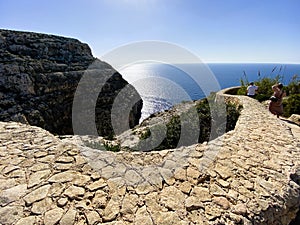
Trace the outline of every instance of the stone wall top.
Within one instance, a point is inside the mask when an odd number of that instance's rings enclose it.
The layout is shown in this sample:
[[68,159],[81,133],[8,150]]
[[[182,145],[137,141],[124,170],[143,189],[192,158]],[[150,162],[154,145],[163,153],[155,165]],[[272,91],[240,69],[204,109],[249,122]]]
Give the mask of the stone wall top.
[[0,122],[0,205],[0,224],[6,224],[80,224],[156,224],[263,224],[288,224],[295,215],[299,206],[300,144],[299,140],[285,123],[272,115],[259,102],[245,96],[231,96],[219,93],[227,98],[236,99],[244,106],[235,129],[208,143],[157,152],[105,152],[77,145],[75,141],[61,140],[40,128],[9,122]]

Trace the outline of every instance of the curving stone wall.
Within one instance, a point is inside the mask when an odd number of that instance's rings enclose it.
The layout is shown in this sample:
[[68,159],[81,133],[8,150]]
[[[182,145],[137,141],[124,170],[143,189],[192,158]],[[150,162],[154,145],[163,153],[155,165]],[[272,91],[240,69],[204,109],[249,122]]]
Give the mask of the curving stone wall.
[[299,184],[300,172],[300,144],[299,139],[284,122],[275,118],[259,102],[244,96],[228,96],[221,91],[220,95],[231,101],[236,101],[244,106],[235,129],[208,143],[157,152],[108,152],[82,147],[75,137],[71,140],[61,140],[40,128],[13,122],[0,122],[0,224],[60,224],[64,225],[99,224],[115,225],[130,224],[153,224],[157,225],[176,224],[258,224],[263,225],[282,224],[287,225],[295,215],[300,203],[300,188]]

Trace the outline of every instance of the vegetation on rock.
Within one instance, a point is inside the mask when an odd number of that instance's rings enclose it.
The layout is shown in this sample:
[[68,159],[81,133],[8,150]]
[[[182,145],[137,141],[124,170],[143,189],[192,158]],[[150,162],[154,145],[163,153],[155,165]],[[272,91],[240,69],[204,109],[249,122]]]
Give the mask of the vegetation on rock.
[[104,151],[109,151],[116,152],[120,151],[120,144],[117,143],[116,145],[115,143],[108,141],[101,142],[99,141],[95,141],[91,139],[92,140],[87,140],[83,141],[83,144],[87,147],[94,149],[96,149]]
[[[197,101],[195,107],[190,109],[180,115],[173,115],[170,120],[166,124],[166,134],[163,133],[162,124],[158,123],[151,127],[151,131],[148,126],[140,133],[139,138],[142,140],[149,139],[148,143],[155,143],[157,139],[162,135],[166,135],[161,143],[152,150],[159,150],[176,148],[191,143],[201,143],[212,140],[226,132],[233,130],[240,114],[241,106],[230,103],[226,103],[226,114],[225,121],[220,118],[222,113],[219,113],[224,105],[215,101],[215,95],[212,95],[207,98]],[[143,142],[138,142],[138,149],[143,149],[147,143]],[[185,128],[184,140],[180,140],[183,125]],[[193,113],[196,109],[198,122],[194,117]],[[195,132],[200,131],[195,141]],[[224,129],[221,129],[223,125]]]
[[[298,75],[294,75],[291,79],[288,84],[284,86],[283,90],[286,92],[287,96],[283,100],[284,112],[283,116],[288,117],[292,115],[293,114],[300,114],[300,78]],[[274,77],[261,77],[259,76],[257,81],[254,81],[255,85],[259,87],[256,95],[255,98],[256,99],[261,102],[268,100],[273,94],[272,86],[277,83],[283,83],[283,78],[285,78],[281,75],[278,75]],[[247,87],[250,83],[246,75],[245,77],[240,79],[241,87],[237,92],[238,95],[246,95],[247,91]]]
[[292,94],[294,95],[289,95],[288,98],[284,99],[283,103],[284,111],[283,116],[285,117],[289,117],[293,114],[300,114],[300,94]]

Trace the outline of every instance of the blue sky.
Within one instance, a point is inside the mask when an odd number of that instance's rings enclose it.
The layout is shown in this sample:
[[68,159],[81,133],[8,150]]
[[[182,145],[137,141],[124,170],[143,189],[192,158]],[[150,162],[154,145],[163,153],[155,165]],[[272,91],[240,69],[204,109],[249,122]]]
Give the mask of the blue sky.
[[5,29],[21,30],[39,32],[77,38],[81,41],[89,44],[92,49],[94,56],[101,58],[102,55],[117,47],[131,42],[149,40],[167,41],[185,48],[194,53],[205,62],[259,62],[300,63],[300,0],[294,0],[53,0],[49,1],[43,0],[0,0],[0,28]]

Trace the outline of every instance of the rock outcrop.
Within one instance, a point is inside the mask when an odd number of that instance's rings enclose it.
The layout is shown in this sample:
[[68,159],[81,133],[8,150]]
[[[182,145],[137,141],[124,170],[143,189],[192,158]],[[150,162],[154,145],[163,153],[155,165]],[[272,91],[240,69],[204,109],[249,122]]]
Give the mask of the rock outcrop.
[[[96,121],[98,134],[103,136],[113,134],[113,130],[111,124],[111,108],[114,100],[121,90],[127,87],[127,97],[128,104],[134,100],[139,99],[131,108],[131,112],[124,121],[124,117],[115,123],[121,123],[120,127],[125,127],[129,123],[131,128],[137,124],[141,115],[142,101],[136,90],[124,80],[119,73],[106,63],[94,58],[88,45],[74,39],[50,35],[36,33],[5,30],[0,30],[0,121],[16,121],[38,126],[56,134],[72,134],[72,107],[74,95],[79,82],[84,75],[91,72],[98,78],[97,82],[105,82],[100,93],[93,92],[98,95],[96,107],[92,109],[96,114],[95,119]],[[87,109],[83,109],[83,113],[90,113]],[[89,99],[84,98],[83,101],[89,101]],[[85,134],[89,134],[87,129]],[[104,78],[110,78],[106,81]],[[84,120],[81,124],[85,124]]]
[[300,126],[300,115],[294,114],[293,114],[289,117],[288,121],[289,119],[290,121],[295,123],[296,124]]
[[231,102],[227,102],[222,98],[218,97],[218,102],[216,97],[213,94],[208,97],[200,100],[190,101],[180,103],[162,112],[158,112],[143,120],[140,124],[116,137],[119,143],[124,149],[139,150],[143,151],[160,150],[176,148],[183,146],[187,146],[199,143],[207,142],[216,138],[231,130],[233,130],[240,114],[241,107],[239,103]]

